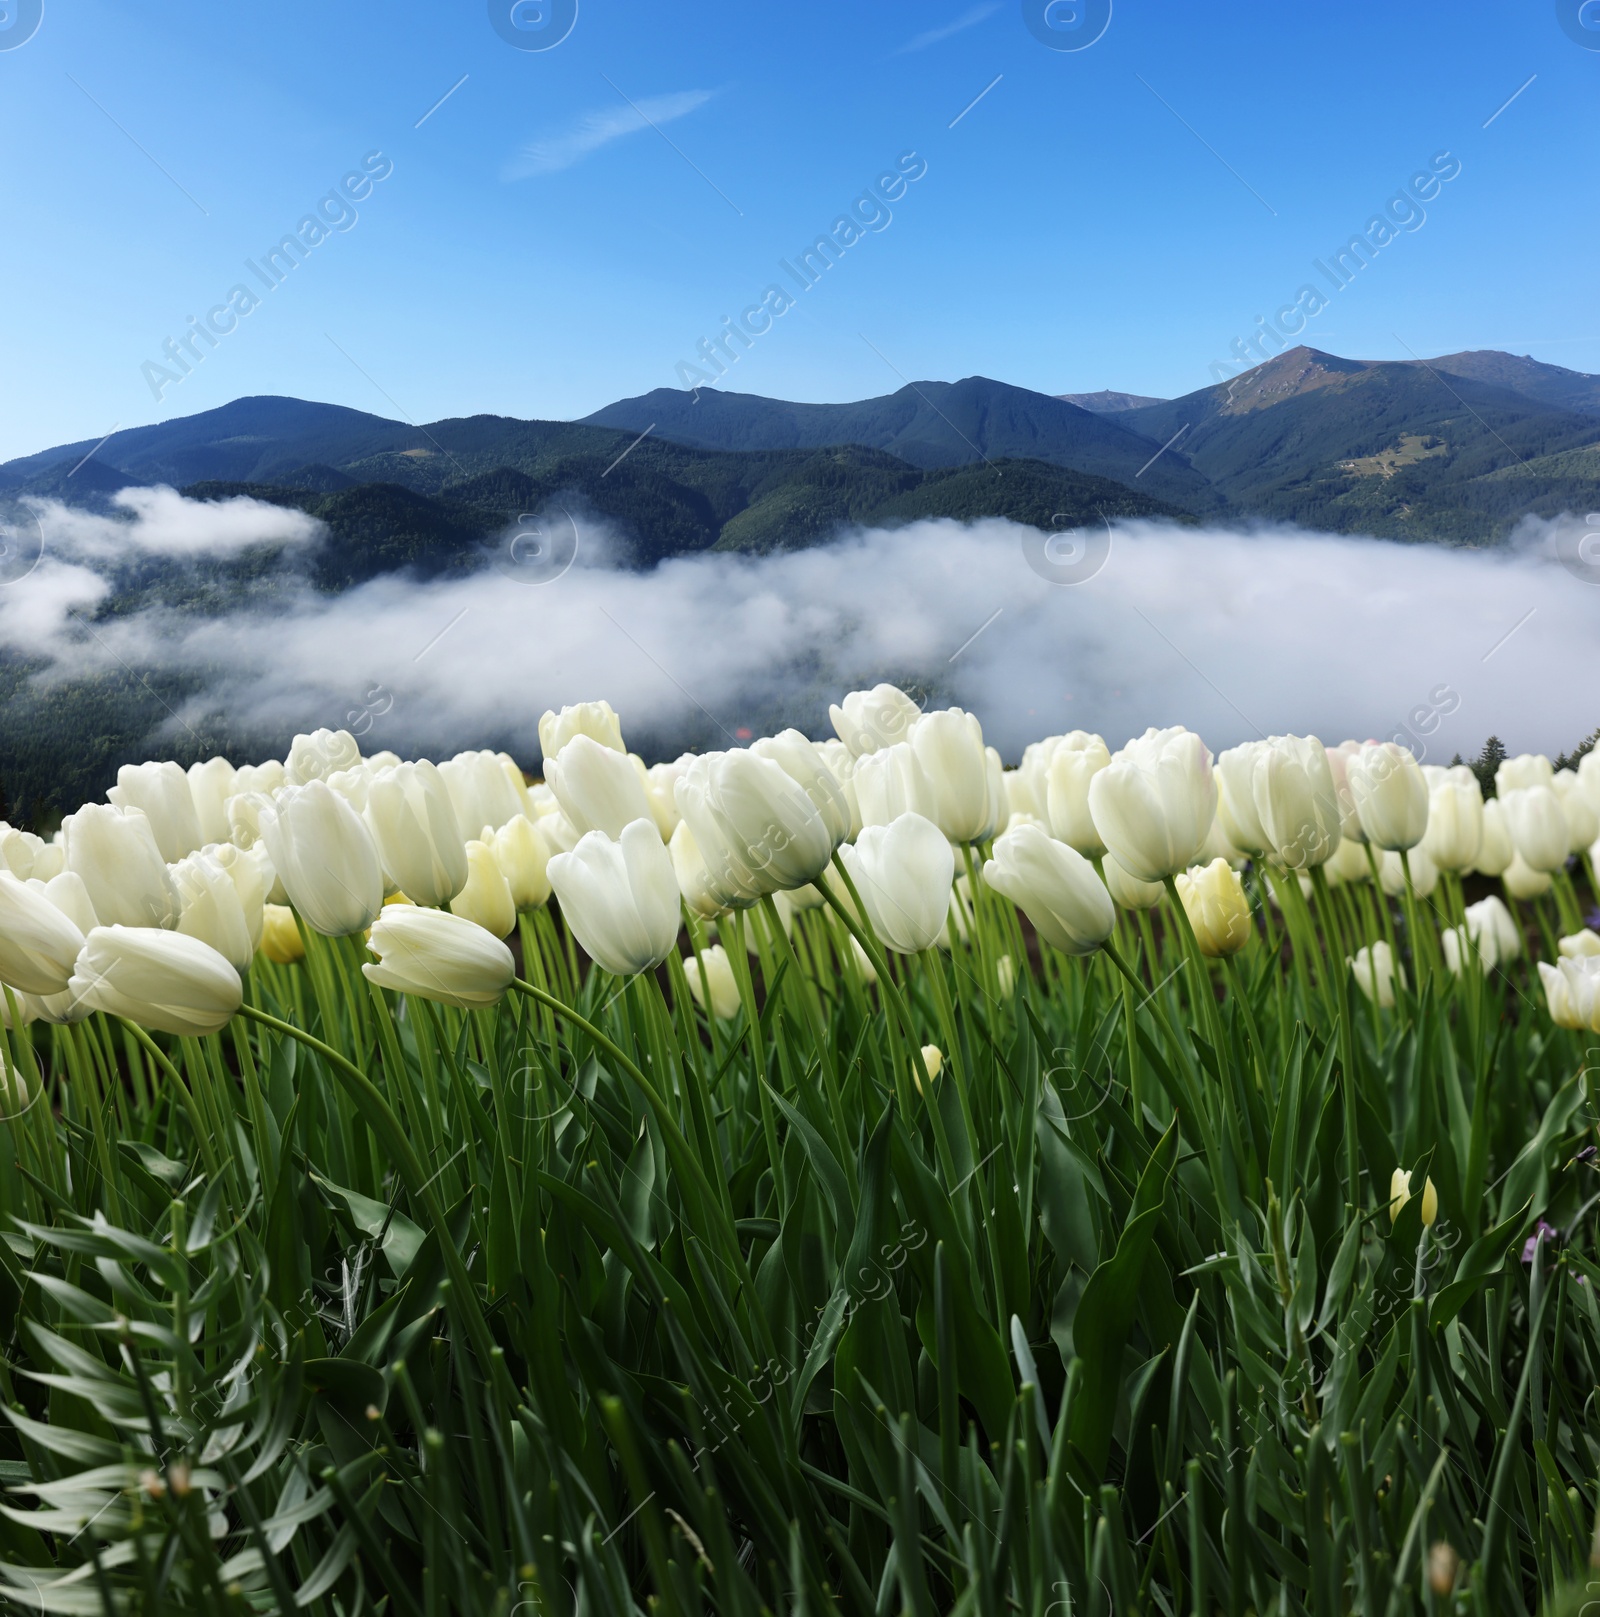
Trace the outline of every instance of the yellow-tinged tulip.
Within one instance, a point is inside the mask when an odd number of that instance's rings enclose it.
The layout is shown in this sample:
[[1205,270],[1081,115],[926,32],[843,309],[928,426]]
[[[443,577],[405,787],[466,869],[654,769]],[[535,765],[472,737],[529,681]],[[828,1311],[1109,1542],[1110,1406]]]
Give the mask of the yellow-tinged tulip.
[[450,902],[450,913],[476,923],[496,939],[503,938],[516,927],[516,911],[509,885],[489,843],[475,839],[466,843],[468,875],[465,885]]
[[921,1048],[922,1063],[920,1067],[914,1063],[912,1070],[913,1081],[919,1093],[925,1093],[922,1078],[922,1067],[926,1068],[929,1082],[936,1080],[942,1071],[943,1061],[943,1053],[938,1046],[930,1044]]
[[[730,1019],[738,1013],[741,1005],[739,990],[727,951],[721,944],[714,944],[702,950],[699,959],[689,956],[684,959],[684,971],[693,998],[703,1009],[706,1005],[708,988],[712,1015],[720,1019]],[[704,978],[701,969],[702,961],[704,966]]]
[[603,746],[618,753],[626,753],[618,716],[607,701],[579,703],[563,707],[559,713],[547,709],[539,721],[538,730],[542,754],[546,762],[557,757],[568,742],[578,735],[586,736]]
[[268,903],[264,907],[263,923],[260,951],[268,961],[282,965],[297,963],[305,958],[305,946],[292,909],[287,906]]
[[1225,860],[1218,858],[1208,865],[1195,867],[1177,877],[1176,885],[1201,953],[1211,958],[1221,958],[1237,953],[1249,940],[1253,931],[1249,906],[1239,876]]
[[[1411,1197],[1411,1171],[1396,1168],[1392,1174],[1390,1210],[1392,1224],[1398,1219],[1400,1213]],[[1426,1178],[1422,1194],[1421,1215],[1423,1226],[1431,1228],[1437,1219],[1438,1207],[1437,1191],[1430,1178]]]
[[493,843],[495,858],[508,883],[516,910],[521,913],[537,909],[547,902],[551,891],[547,870],[550,850],[539,827],[525,815],[516,815],[495,833]]

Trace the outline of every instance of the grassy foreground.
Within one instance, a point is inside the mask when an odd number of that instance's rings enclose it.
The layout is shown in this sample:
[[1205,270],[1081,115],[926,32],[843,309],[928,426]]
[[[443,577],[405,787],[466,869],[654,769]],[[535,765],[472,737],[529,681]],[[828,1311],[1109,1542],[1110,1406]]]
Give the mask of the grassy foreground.
[[[1600,1467],[1600,1318],[1590,1216],[1600,1189],[1584,1035],[1552,1028],[1527,956],[1485,978],[1444,972],[1438,935],[1460,894],[1447,877],[1430,905],[1387,909],[1368,883],[1270,905],[1252,877],[1262,935],[1226,963],[1189,956],[1172,910],[1120,918],[1116,946],[1139,988],[1104,953],[1075,961],[1038,946],[1010,906],[978,882],[975,915],[950,949],[894,959],[895,991],[944,1062],[929,1082],[831,910],[797,912],[786,935],[771,902],[723,925],[745,1009],[720,1021],[694,1004],[680,962],[627,983],[585,966],[550,910],[521,920],[522,976],[549,991],[471,1013],[379,992],[361,978],[359,941],[308,934],[304,964],[254,966],[245,993],[256,1012],[206,1040],[157,1038],[105,1017],[9,1034],[0,1149],[1,1595],[20,1609],[51,1612],[726,1613],[1504,1613],[1583,1606]],[[1382,1011],[1354,992],[1343,958],[1389,929],[1408,959],[1410,989]],[[1437,1187],[1438,1219],[1425,1228],[1420,1193],[1390,1219],[1394,1169]],[[1552,955],[1556,915],[1526,905],[1520,918]]]

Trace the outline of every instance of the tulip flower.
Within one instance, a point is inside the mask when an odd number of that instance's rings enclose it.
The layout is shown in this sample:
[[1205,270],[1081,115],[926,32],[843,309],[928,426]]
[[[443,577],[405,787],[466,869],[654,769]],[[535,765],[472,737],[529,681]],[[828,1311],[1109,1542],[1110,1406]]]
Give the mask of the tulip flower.
[[1200,738],[1179,726],[1163,730],[1150,729],[1114,754],[1109,765],[1094,775],[1088,792],[1094,826],[1110,853],[1130,876],[1155,883],[1186,869],[1203,846],[1216,811],[1217,793],[1209,754]]
[[199,847],[229,840],[230,830],[226,809],[226,801],[235,791],[236,769],[225,757],[213,757],[188,767],[187,779],[199,833]]
[[1580,856],[1600,835],[1600,819],[1575,771],[1565,769],[1554,773],[1552,784],[1563,810],[1569,833],[1568,853]]
[[827,813],[818,810],[807,790],[771,757],[736,749],[695,758],[676,786],[677,803],[725,905],[739,908],[765,894],[813,882],[827,867],[847,827],[847,804],[818,774],[812,788],[823,799]]
[[1600,957],[1600,934],[1589,928],[1583,928],[1577,933],[1561,937],[1558,946],[1559,954],[1564,958],[1575,959],[1593,957]]
[[[1391,1223],[1397,1221],[1400,1213],[1411,1197],[1411,1173],[1397,1167],[1392,1174],[1390,1207]],[[1424,1226],[1431,1228],[1436,1221],[1438,1209],[1438,1199],[1436,1190],[1430,1177],[1425,1179],[1421,1205],[1421,1218]]]
[[1323,868],[1326,877],[1330,885],[1357,882],[1368,878],[1370,873],[1364,840],[1342,839]]
[[1239,875],[1225,860],[1220,858],[1205,866],[1197,866],[1175,878],[1177,889],[1201,953],[1212,958],[1222,958],[1236,953],[1248,943],[1253,931],[1250,910]]
[[850,952],[856,968],[867,985],[875,985],[878,981],[876,968],[858,940],[853,937],[850,940]]
[[1348,739],[1335,747],[1324,747],[1340,808],[1342,838],[1345,842],[1364,843],[1366,838],[1349,780],[1348,769],[1350,758],[1360,752],[1361,743]]
[[1354,957],[1347,960],[1358,987],[1369,1001],[1375,1001],[1382,1008],[1389,1009],[1394,1007],[1396,982],[1403,988],[1406,984],[1404,969],[1396,963],[1387,942],[1381,940],[1368,947],[1361,948]]
[[935,807],[933,788],[910,744],[901,742],[858,757],[853,777],[863,826],[885,826],[905,813],[917,813],[932,819]]
[[474,839],[466,843],[464,851],[469,875],[462,888],[450,901],[450,912],[456,917],[473,922],[496,939],[505,938],[516,926],[516,909],[509,884],[499,865],[490,842]]
[[533,821],[551,854],[559,852],[570,852],[575,848],[581,834],[561,810],[557,809],[553,812],[541,814]]
[[1492,877],[1502,876],[1515,858],[1515,850],[1503,805],[1497,798],[1484,801],[1482,836],[1479,849],[1471,868],[1479,874]]
[[260,951],[267,960],[280,965],[293,964],[303,959],[305,955],[304,941],[297,926],[293,910],[287,906],[269,903],[264,906],[263,923]]
[[1440,870],[1461,872],[1471,869],[1481,850],[1484,828],[1484,803],[1476,777],[1463,765],[1446,771],[1431,784],[1428,822],[1420,847]]
[[934,946],[946,925],[954,870],[954,853],[947,837],[933,822],[919,814],[907,812],[886,826],[866,826],[854,845],[845,845],[841,855],[876,935],[885,946],[899,953],[912,954]]
[[1541,754],[1525,754],[1503,760],[1497,767],[1495,778],[1496,796],[1503,798],[1508,792],[1542,786],[1549,787],[1553,784],[1554,769],[1550,760]]
[[713,877],[701,853],[688,822],[680,820],[668,844],[669,855],[682,900],[693,913],[704,919],[710,919],[722,914],[731,907],[724,897],[724,889]]
[[1253,858],[1259,858],[1269,850],[1270,843],[1256,806],[1255,775],[1257,760],[1269,746],[1265,741],[1250,741],[1225,750],[1217,757],[1215,767],[1217,794],[1216,819],[1231,843]]
[[830,718],[840,739],[852,754],[858,758],[907,740],[911,728],[920,716],[920,710],[914,700],[893,685],[881,683],[869,691],[858,691],[847,694],[842,703],[830,706]]
[[[1408,850],[1406,861],[1409,865],[1413,889],[1418,898],[1425,899],[1431,896],[1437,886],[1439,873],[1422,844]],[[1399,853],[1385,850],[1379,858],[1380,881],[1385,892],[1391,896],[1402,897],[1406,890],[1405,866]]]
[[0,871],[0,980],[21,994],[52,995],[66,990],[84,940],[84,932],[50,897],[43,885],[34,887],[8,871]]
[[411,905],[387,906],[372,926],[367,945],[379,960],[362,964],[363,975],[378,986],[464,1009],[480,1009],[495,1004],[509,987],[515,975],[513,957],[506,945],[475,922],[453,913]]
[[1571,1030],[1595,1031],[1595,1013],[1600,1010],[1600,957],[1581,957],[1576,959],[1564,959],[1555,965],[1542,961],[1538,963],[1539,975],[1546,994],[1547,1009],[1553,1023],[1559,1027]]
[[645,775],[645,793],[654,819],[664,842],[669,841],[681,818],[677,809],[675,793],[676,782],[686,770],[694,755],[686,752],[673,762],[656,764],[647,769]]
[[284,763],[274,760],[269,760],[257,765],[244,765],[235,771],[233,783],[226,802],[242,794],[259,793],[269,797],[288,783],[287,771]]
[[292,905],[313,929],[331,937],[364,932],[382,908],[383,884],[380,861],[371,834],[361,816],[322,779],[313,779],[306,785],[284,787],[275,800],[260,811],[260,834]]
[[[1048,826],[1043,798],[1034,791],[1030,776],[1022,766],[1014,770],[1007,770],[1004,775],[1005,804],[1008,824],[1011,816],[1021,814],[1033,822]],[[1033,742],[1024,752],[1024,765],[1028,760],[1028,755],[1038,744]]]
[[1109,852],[1101,861],[1108,892],[1118,908],[1131,912],[1156,909],[1167,895],[1164,885],[1158,882],[1145,882],[1131,876]]
[[862,828],[863,823],[859,797],[855,780],[856,758],[842,742],[834,738],[813,744],[819,756],[838,784],[845,801],[850,818],[845,840],[852,842]]
[[1600,751],[1590,750],[1579,759],[1576,770],[1581,785],[1592,807],[1600,814]]
[[1475,933],[1469,925],[1447,928],[1441,934],[1441,942],[1445,964],[1452,975],[1460,976],[1469,960],[1474,958],[1485,975],[1493,971],[1498,962],[1496,938],[1492,929]]
[[363,760],[352,769],[336,771],[326,777],[327,786],[339,795],[359,814],[364,813],[374,773],[367,762]]
[[706,1008],[708,989],[711,1013],[719,1019],[730,1019],[737,1014],[741,1006],[740,994],[728,954],[721,944],[715,944],[704,949],[698,959],[692,956],[686,957],[683,962],[685,975],[693,998],[702,1008]]
[[983,877],[990,887],[1016,904],[1027,916],[1042,940],[1071,955],[1085,955],[1100,947],[1115,929],[1115,913],[1110,895],[1089,861],[1068,844],[1051,838],[1041,830],[1029,827],[1006,832],[994,843],[994,857],[983,865]]
[[1493,935],[1495,958],[1501,962],[1508,962],[1519,957],[1523,948],[1522,930],[1502,900],[1496,895],[1491,895],[1465,909],[1466,922],[1473,937],[1479,939]]
[[125,812],[111,805],[87,804],[63,820],[61,834],[66,850],[66,867],[81,876],[99,920],[105,924],[167,928],[176,924],[180,903],[148,820],[137,808]]
[[1256,815],[1265,837],[1263,850],[1289,870],[1304,870],[1326,864],[1342,839],[1339,798],[1325,747],[1316,737],[1272,736],[1256,751],[1251,778]]
[[490,751],[462,751],[437,767],[449,793],[463,837],[479,837],[484,828],[497,830],[516,814],[524,811],[524,801],[504,767],[500,755]]
[[679,893],[671,859],[651,819],[642,818],[625,827],[615,842],[600,832],[588,832],[571,853],[558,854],[549,861],[548,873],[565,921],[586,952],[603,969],[623,977],[656,968],[673,949],[679,926]]
[[1400,851],[1416,847],[1425,833],[1429,809],[1429,789],[1414,756],[1397,742],[1367,742],[1347,758],[1348,782],[1366,840],[1383,850]]
[[802,789],[827,828],[835,849],[850,836],[854,827],[854,815],[841,783],[817,748],[799,730],[789,729],[774,737],[755,740],[749,749],[752,754],[775,763]]
[[577,734],[565,744],[558,758],[546,758],[545,779],[567,817],[580,833],[596,829],[615,840],[625,825],[642,818],[655,823],[643,781],[630,756],[601,745],[586,734]]
[[23,832],[0,821],[0,866],[26,881],[36,874],[36,864],[45,846],[43,840],[33,833]]
[[144,812],[165,862],[172,863],[201,846],[202,839],[187,776],[178,764],[169,761],[120,766],[117,783],[107,793],[108,800],[124,811],[135,809]]
[[921,1064],[913,1064],[912,1079],[919,1094],[925,1094],[921,1073],[926,1070],[929,1084],[935,1081],[941,1073],[944,1059],[942,1050],[937,1045],[929,1044],[921,1047]]
[[247,916],[236,884],[220,862],[207,852],[193,853],[169,868],[182,905],[176,932],[201,940],[221,954],[241,975],[251,964],[260,927]]
[[218,951],[196,937],[148,928],[114,925],[97,927],[88,934],[67,989],[79,1003],[106,1013],[120,1016],[149,1029],[181,1036],[203,1036],[219,1031],[238,1009],[244,995],[239,973]]
[[507,882],[514,907],[519,914],[539,908],[547,902],[551,892],[547,870],[550,851],[538,826],[525,815],[516,815],[495,833],[492,844],[495,860]]
[[1553,872],[1565,866],[1571,840],[1569,827],[1559,796],[1551,785],[1510,789],[1499,797],[1517,855],[1534,871]]
[[908,741],[930,790],[931,812],[927,814],[954,843],[985,839],[992,832],[994,806],[990,801],[989,767],[980,724],[975,716],[956,707],[924,714],[911,726]]
[[361,762],[359,746],[352,734],[344,730],[335,731],[323,728],[308,734],[297,735],[293,740],[285,766],[285,785],[301,786],[317,781],[324,781],[335,772],[353,769]]
[[420,906],[438,907],[456,896],[469,880],[465,838],[443,777],[434,763],[402,763],[375,774],[369,788],[364,816],[388,882]]
[[992,746],[986,746],[984,752],[986,763],[986,792],[987,804],[983,824],[976,840],[985,841],[1004,828],[1009,818],[1009,813],[1004,764],[998,750]]
[[540,719],[538,729],[541,751],[546,763],[558,757],[568,742],[582,734],[600,745],[620,754],[626,753],[618,717],[608,702],[602,700],[565,706],[557,713],[548,709]]
[[1552,885],[1552,877],[1548,872],[1536,870],[1528,864],[1519,851],[1501,875],[1502,884],[1509,895],[1517,900],[1532,900],[1549,891]]
[[1044,765],[1044,816],[1051,835],[1090,859],[1103,855],[1105,848],[1089,807],[1090,782],[1112,761],[1106,744],[1100,736],[1077,729],[1060,738]]

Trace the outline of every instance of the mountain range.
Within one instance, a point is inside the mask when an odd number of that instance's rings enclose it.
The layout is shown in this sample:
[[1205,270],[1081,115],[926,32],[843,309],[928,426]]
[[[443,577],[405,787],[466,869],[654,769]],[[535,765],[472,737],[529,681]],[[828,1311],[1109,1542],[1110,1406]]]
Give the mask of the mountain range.
[[0,495],[53,497],[92,507],[128,484],[167,484],[208,498],[243,492],[298,505],[323,519],[330,535],[319,578],[334,589],[403,565],[429,570],[478,564],[483,547],[519,515],[556,499],[610,520],[634,565],[715,547],[758,552],[813,544],[845,524],[883,525],[932,516],[1002,516],[1058,529],[1106,516],[1276,519],[1330,530],[1476,546],[1495,541],[1523,515],[1600,508],[1600,378],[1493,350],[1421,360],[1362,362],[1299,346],[1229,380],[1168,401],[1112,390],[1051,396],[982,377],[913,383],[885,396],[841,404],[800,403],[712,389],[655,391],[611,404],[577,423],[480,415],[415,425],[329,404],[278,397],[246,398],[200,414],[54,448],[0,464]]

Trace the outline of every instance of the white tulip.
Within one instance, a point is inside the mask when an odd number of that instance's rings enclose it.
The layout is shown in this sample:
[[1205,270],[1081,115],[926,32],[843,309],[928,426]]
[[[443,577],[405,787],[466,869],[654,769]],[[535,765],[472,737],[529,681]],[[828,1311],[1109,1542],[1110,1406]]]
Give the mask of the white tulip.
[[502,939],[515,928],[517,912],[509,884],[495,857],[492,844],[474,838],[466,843],[464,852],[468,869],[467,879],[460,891],[450,899],[450,912],[457,917],[472,921],[496,939]]
[[1474,935],[1469,926],[1455,926],[1441,932],[1441,942],[1445,964],[1452,975],[1460,977],[1469,958],[1475,957],[1477,965],[1486,976],[1499,964],[1493,931]]
[[[1421,844],[1408,850],[1406,857],[1409,863],[1413,888],[1417,899],[1427,899],[1434,891],[1438,883],[1439,871]],[[1394,897],[1402,897],[1406,891],[1405,868],[1399,852],[1386,850],[1379,855],[1380,881],[1386,893]]]
[[705,919],[711,919],[723,913],[730,907],[723,897],[725,887],[713,879],[688,823],[681,819],[668,843],[670,859],[682,899],[691,911]]
[[1583,928],[1577,933],[1561,937],[1557,948],[1561,957],[1574,959],[1600,956],[1600,935],[1589,928]]
[[1563,810],[1569,832],[1568,853],[1580,856],[1600,835],[1600,819],[1575,771],[1565,769],[1554,773],[1552,784]]
[[1484,804],[1477,780],[1470,770],[1462,767],[1448,769],[1430,786],[1430,805],[1427,827],[1420,846],[1439,869],[1460,872],[1471,869],[1482,847],[1484,824]]
[[1096,832],[1127,873],[1142,881],[1156,882],[1187,868],[1204,844],[1216,811],[1217,793],[1210,756],[1200,738],[1180,726],[1162,730],[1150,729],[1118,751],[1107,767],[1094,775],[1088,792]]
[[[196,938],[210,945],[241,974],[249,968],[255,952],[255,940],[234,880],[216,858],[199,851],[169,867],[183,907],[176,930],[185,936]],[[259,937],[259,920],[253,930]]]
[[542,755],[546,763],[558,756],[568,742],[578,735],[587,736],[598,744],[619,753],[626,753],[618,717],[607,701],[595,701],[565,706],[557,713],[548,709],[539,720],[538,731]]
[[1502,798],[1510,791],[1552,785],[1555,770],[1550,760],[1542,754],[1524,754],[1503,760],[1498,766],[1495,774],[1496,795]]
[[1330,885],[1355,882],[1370,878],[1370,872],[1364,840],[1342,839],[1323,868]]
[[1366,840],[1383,849],[1394,851],[1416,847],[1425,833],[1429,808],[1429,788],[1414,755],[1396,742],[1367,742],[1346,759],[1347,778]]
[[1255,779],[1257,761],[1268,748],[1267,741],[1244,742],[1217,755],[1215,766],[1217,793],[1216,819],[1233,845],[1256,859],[1272,847],[1256,804]]
[[1477,873],[1492,877],[1501,876],[1509,867],[1515,856],[1515,849],[1503,806],[1498,799],[1488,799],[1483,806],[1483,821],[1481,842],[1472,867]]
[[308,734],[297,735],[293,740],[285,767],[285,785],[300,786],[316,781],[323,781],[336,772],[354,769],[361,761],[359,746],[352,734],[344,730],[335,731],[322,728]]
[[109,801],[125,811],[137,808],[145,814],[165,862],[172,863],[201,846],[202,839],[188,778],[180,765],[170,761],[120,766],[117,784],[106,793]]
[[1102,867],[1108,891],[1117,907],[1130,912],[1155,909],[1166,896],[1165,886],[1159,882],[1146,882],[1131,876],[1111,853],[1107,853],[1102,860]]
[[1499,797],[1517,856],[1533,871],[1549,873],[1564,868],[1571,843],[1570,830],[1561,801],[1552,785],[1513,788]]
[[1465,916],[1469,930],[1475,938],[1493,937],[1495,955],[1498,962],[1508,962],[1519,957],[1523,949],[1523,936],[1520,926],[1499,895],[1491,895],[1465,908]]
[[672,762],[655,764],[646,771],[645,790],[652,815],[664,842],[669,841],[681,818],[677,809],[675,792],[676,784],[692,761],[693,754],[685,753]]
[[994,843],[994,857],[983,865],[983,876],[990,887],[1010,899],[1025,913],[1042,940],[1071,955],[1088,954],[1105,942],[1115,928],[1115,912],[1109,893],[1090,862],[1064,841],[1055,840],[1037,828],[1028,827],[1004,833]]
[[420,906],[437,907],[455,897],[467,883],[468,873],[465,838],[443,777],[432,762],[402,763],[376,773],[369,786],[364,816],[389,884]]
[[314,930],[333,937],[365,932],[383,906],[382,864],[364,819],[322,779],[313,779],[306,784],[285,786],[260,812],[260,833],[276,872],[294,908]]
[[862,826],[885,826],[906,813],[916,813],[931,819],[935,811],[934,791],[912,747],[904,741],[857,756],[854,778]]
[[991,801],[990,763],[986,754],[980,722],[973,714],[957,708],[923,714],[911,727],[908,740],[931,791],[932,819],[953,843],[984,840],[992,833],[997,805]]
[[954,868],[954,853],[948,838],[936,824],[919,814],[906,813],[886,826],[866,826],[854,845],[846,845],[841,855],[878,939],[898,953],[913,953],[934,946],[945,927]]
[[218,951],[197,938],[155,929],[114,925],[95,928],[86,938],[67,989],[76,1002],[157,1031],[186,1036],[204,1036],[221,1030],[237,1010],[244,997],[239,973]]
[[478,837],[486,826],[495,831],[523,809],[523,802],[496,753],[484,750],[461,752],[437,767],[450,795],[459,827],[465,837]]
[[910,729],[920,717],[920,710],[914,700],[896,687],[886,683],[881,683],[870,690],[849,693],[841,703],[830,706],[830,717],[838,737],[856,758],[908,740]]
[[1341,835],[1344,841],[1362,843],[1366,838],[1349,780],[1348,767],[1350,759],[1360,751],[1361,743],[1347,739],[1337,746],[1325,749],[1340,808],[1341,822]]
[[1051,835],[1091,860],[1105,852],[1105,846],[1095,826],[1089,803],[1090,784],[1095,776],[1110,764],[1111,755],[1102,736],[1076,729],[1059,739],[1043,764],[1044,791],[1042,809]]
[[0,980],[21,994],[52,995],[66,990],[84,940],[84,931],[51,898],[42,884],[36,888],[8,871],[0,871]]
[[671,859],[652,820],[642,817],[626,827],[615,842],[600,832],[587,832],[572,852],[555,855],[549,862],[549,876],[564,919],[581,946],[601,968],[621,977],[655,969],[673,949],[680,925],[679,893]]
[[229,799],[245,793],[259,793],[270,796],[288,783],[286,766],[277,760],[269,760],[257,765],[242,766],[235,771],[233,784],[228,795]]
[[103,924],[168,928],[176,923],[181,906],[147,817],[139,810],[122,811],[110,805],[87,804],[63,820],[61,836],[66,848],[66,867],[82,878],[96,913]]
[[1528,864],[1519,851],[1501,875],[1502,884],[1511,897],[1520,900],[1532,900],[1549,891],[1552,885],[1552,877],[1548,872],[1536,870]]
[[585,734],[578,734],[566,743],[558,757],[545,760],[545,778],[570,822],[581,832],[599,830],[612,840],[619,836],[623,827],[639,819],[654,820],[642,779],[628,755],[604,746]]
[[730,1019],[738,1014],[741,1004],[740,993],[728,954],[721,944],[716,944],[703,949],[699,958],[688,956],[682,961],[686,978],[694,1001],[703,1008],[707,1006],[708,989],[711,1013],[719,1019]]
[[850,837],[854,828],[855,817],[840,781],[816,747],[799,730],[787,729],[774,737],[758,739],[750,747],[750,753],[775,763],[801,788],[824,823],[835,848]]
[[23,831],[0,822],[0,865],[21,879],[26,881],[35,875],[37,862],[45,845],[37,835]]
[[1337,791],[1325,746],[1316,737],[1272,736],[1256,752],[1251,778],[1254,806],[1265,840],[1263,850],[1288,869],[1303,870],[1326,864],[1341,840],[1341,813]]
[[275,879],[264,846],[244,850],[227,841],[210,846],[203,851],[220,865],[234,885],[249,932],[252,954],[260,947],[264,924],[264,907]]
[[845,799],[850,818],[845,840],[853,841],[863,825],[859,796],[855,780],[856,758],[840,740],[831,739],[813,744],[819,756],[838,784]]
[[539,827],[524,814],[513,817],[495,833],[492,845],[496,861],[507,882],[515,909],[519,914],[536,909],[547,903],[551,891],[547,870],[550,850]]
[[486,1008],[500,999],[514,978],[514,959],[508,947],[478,924],[455,914],[414,905],[394,904],[386,907],[371,929],[368,945],[379,961],[362,964],[363,974],[376,985],[464,1009]]
[[1368,947],[1363,947],[1348,962],[1358,986],[1369,1001],[1374,999],[1383,1009],[1394,1008],[1396,979],[1402,987],[1407,983],[1403,967],[1398,966],[1386,941],[1381,940]]
[[235,790],[236,769],[226,758],[216,756],[189,766],[187,777],[202,846],[229,841],[230,830],[225,803]]

